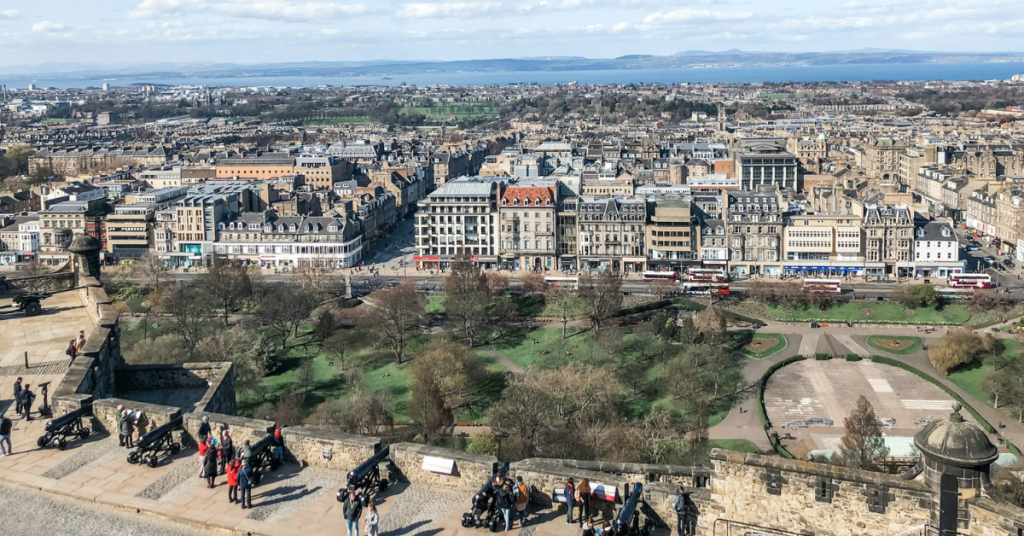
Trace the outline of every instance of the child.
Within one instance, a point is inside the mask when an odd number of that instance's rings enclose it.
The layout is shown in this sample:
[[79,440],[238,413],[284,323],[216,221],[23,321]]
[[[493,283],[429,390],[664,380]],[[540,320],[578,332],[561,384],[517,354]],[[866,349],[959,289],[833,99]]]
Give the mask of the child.
[[240,461],[236,459],[228,464],[226,468],[227,481],[229,488],[229,503],[235,503],[238,499],[238,472],[241,466]]
[[371,499],[365,518],[368,536],[378,536],[378,529],[379,517],[374,504]]

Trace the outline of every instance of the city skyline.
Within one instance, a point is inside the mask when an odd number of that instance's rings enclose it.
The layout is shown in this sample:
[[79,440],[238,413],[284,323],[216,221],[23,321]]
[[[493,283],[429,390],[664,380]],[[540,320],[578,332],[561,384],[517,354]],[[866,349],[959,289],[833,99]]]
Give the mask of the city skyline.
[[661,0],[473,0],[449,2],[263,0],[251,3],[234,0],[100,0],[86,4],[60,1],[42,5],[7,0],[0,3],[0,45],[10,52],[0,62],[4,66],[81,63],[93,65],[219,62],[239,64],[300,61],[449,60],[559,56],[609,58],[632,54],[668,55],[687,50],[740,50],[786,52],[824,52],[868,48],[966,52],[1004,52],[1024,49],[1024,37],[1013,32],[1024,20],[1015,14],[1013,2],[993,1],[968,7],[947,0],[887,2],[846,1],[813,7],[791,0],[756,3],[748,0],[681,2]]

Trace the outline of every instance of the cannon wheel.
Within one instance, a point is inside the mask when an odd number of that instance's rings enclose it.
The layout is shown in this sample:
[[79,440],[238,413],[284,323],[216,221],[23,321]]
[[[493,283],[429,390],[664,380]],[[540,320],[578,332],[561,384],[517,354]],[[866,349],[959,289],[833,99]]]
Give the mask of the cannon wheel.
[[139,463],[139,456],[138,452],[130,452],[127,458],[128,463],[135,464]]
[[43,448],[47,443],[46,437],[44,436],[40,436],[37,440],[37,445],[39,448]]
[[78,434],[81,439],[85,439],[89,437],[91,432],[90,430],[86,428],[79,431]]
[[384,491],[388,488],[389,482],[387,478],[382,478],[379,483],[378,486],[380,492]]
[[255,473],[253,477],[253,486],[258,486],[263,476],[259,473]]
[[34,302],[26,305],[25,310],[27,315],[32,316],[41,313],[41,304],[38,302]]
[[152,456],[147,456],[146,461],[145,459],[147,465],[151,468],[155,468],[157,466],[158,460],[156,455],[150,455]]
[[171,455],[174,455],[180,452],[181,448],[181,444],[175,443],[170,446],[170,451]]
[[488,525],[488,529],[493,533],[501,532],[504,527],[502,522],[499,522],[498,516],[493,516],[490,520]]
[[56,443],[57,448],[61,451],[65,450],[65,449],[67,445],[67,441],[63,438],[59,438]]

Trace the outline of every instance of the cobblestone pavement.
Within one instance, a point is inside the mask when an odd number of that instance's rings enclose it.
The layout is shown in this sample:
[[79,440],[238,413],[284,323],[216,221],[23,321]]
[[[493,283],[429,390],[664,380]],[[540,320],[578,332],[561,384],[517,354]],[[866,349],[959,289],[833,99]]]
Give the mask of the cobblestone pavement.
[[111,454],[117,451],[116,444],[102,437],[92,437],[73,446],[69,445],[73,454],[68,458],[62,461],[42,474],[46,478],[60,479],[72,473],[88,466],[95,466],[104,459],[108,462],[113,460]]
[[393,502],[386,512],[381,512],[380,532],[381,536],[390,536],[428,534],[438,534],[442,531],[437,524],[457,512],[464,503],[468,504],[466,494],[443,490],[434,490],[419,486],[410,486],[394,496]]
[[90,504],[48,494],[36,493],[0,484],[0,517],[3,521],[3,534],[15,535],[109,536],[193,536],[211,533],[147,518],[122,514]]
[[[347,475],[340,472],[316,468],[306,468],[297,475],[287,480],[286,485],[275,488],[271,492],[263,493],[257,488],[253,490],[253,510],[247,517],[251,519],[273,523],[285,520],[298,512],[308,505],[325,495],[336,500],[336,492],[347,484]],[[272,473],[267,478],[280,478]]]

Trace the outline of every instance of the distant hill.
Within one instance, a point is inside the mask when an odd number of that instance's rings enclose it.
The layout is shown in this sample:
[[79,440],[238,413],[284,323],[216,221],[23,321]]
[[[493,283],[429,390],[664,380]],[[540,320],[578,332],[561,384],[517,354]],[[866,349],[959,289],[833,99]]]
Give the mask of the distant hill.
[[129,66],[105,66],[93,64],[84,69],[72,70],[69,64],[42,64],[29,72],[26,65],[10,71],[34,75],[46,75],[51,79],[68,81],[104,78],[112,79],[129,78],[137,80],[182,77],[198,79],[226,78],[309,77],[394,76],[410,74],[457,72],[506,72],[620,70],[703,67],[711,65],[746,66],[888,64],[915,63],[970,63],[1024,61],[1024,53],[958,53],[871,49],[850,51],[811,53],[762,52],[731,49],[719,52],[696,50],[679,52],[670,56],[644,55],[627,55],[616,58],[590,58],[571,56],[550,56],[526,58],[505,58],[480,60],[440,61],[375,60],[369,61],[317,61],[261,64],[193,63],[182,62]]

